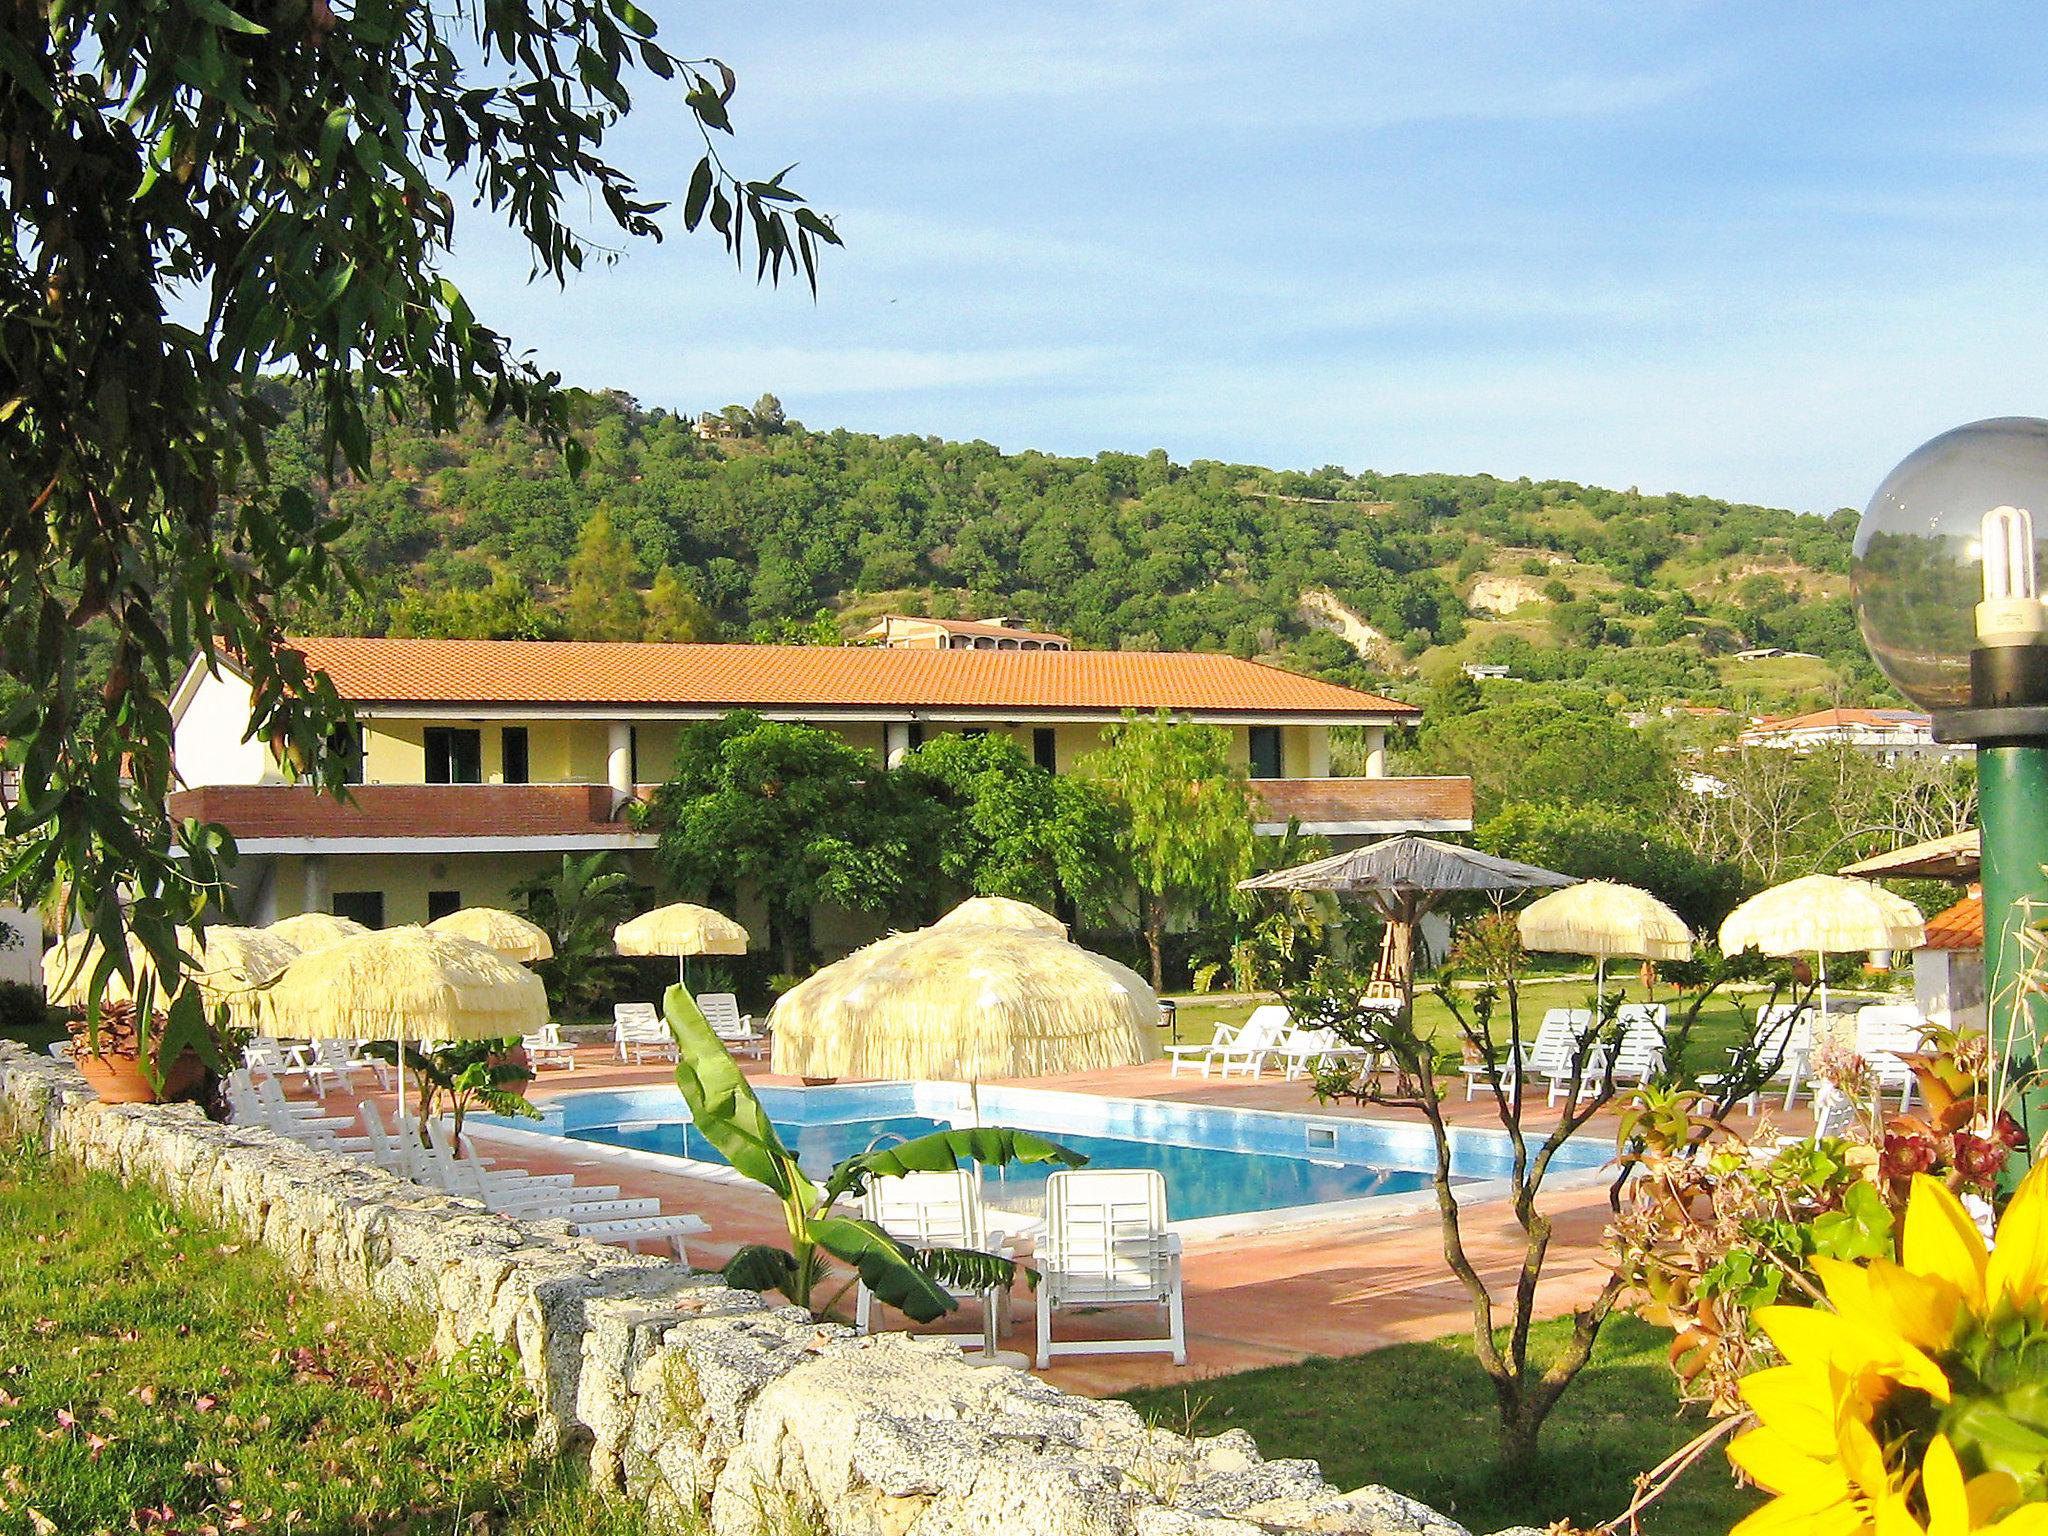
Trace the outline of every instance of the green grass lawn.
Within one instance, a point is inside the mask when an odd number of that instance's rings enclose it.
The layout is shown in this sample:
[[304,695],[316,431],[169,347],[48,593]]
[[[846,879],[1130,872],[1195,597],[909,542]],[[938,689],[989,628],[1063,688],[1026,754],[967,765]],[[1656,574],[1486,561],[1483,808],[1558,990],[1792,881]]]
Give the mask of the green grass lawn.
[[234,1531],[506,1533],[510,1536],[627,1536],[647,1529],[639,1511],[590,1490],[570,1466],[530,1456],[531,1402],[496,1351],[480,1349],[448,1368],[424,1368],[425,1340],[418,1326],[298,1287],[269,1254],[191,1222],[155,1195],[55,1167],[17,1147],[0,1154],[0,1536],[164,1529],[202,1536]]
[[[1698,1409],[1681,1414],[1665,1353],[1671,1336],[1628,1316],[1609,1322],[1592,1361],[1555,1408],[1544,1432],[1541,1464],[1534,1475],[1510,1481],[1497,1470],[1492,1393],[1463,1336],[1344,1359],[1324,1359],[1126,1396],[1163,1429],[1204,1434],[1237,1427],[1250,1431],[1268,1457],[1312,1457],[1339,1488],[1379,1483],[1424,1501],[1480,1533],[1524,1522],[1540,1529],[1563,1516],[1587,1527],[1618,1515],[1633,1495],[1633,1480],[1707,1425]],[[1761,1495],[1737,1487],[1719,1450],[1711,1450],[1642,1520],[1647,1536],[1718,1536],[1761,1502]],[[1562,1337],[1562,1323],[1538,1327],[1539,1346]]]

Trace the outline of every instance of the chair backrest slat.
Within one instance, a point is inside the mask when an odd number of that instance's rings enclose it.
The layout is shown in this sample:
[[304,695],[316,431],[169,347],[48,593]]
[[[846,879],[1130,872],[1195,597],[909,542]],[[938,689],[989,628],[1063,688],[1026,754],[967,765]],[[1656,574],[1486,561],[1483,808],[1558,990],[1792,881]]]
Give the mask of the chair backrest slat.
[[1171,1266],[1165,1237],[1166,1205],[1164,1178],[1157,1170],[1060,1170],[1047,1179],[1047,1246],[1062,1298],[1072,1301],[1118,1301],[1156,1294],[1169,1282]]

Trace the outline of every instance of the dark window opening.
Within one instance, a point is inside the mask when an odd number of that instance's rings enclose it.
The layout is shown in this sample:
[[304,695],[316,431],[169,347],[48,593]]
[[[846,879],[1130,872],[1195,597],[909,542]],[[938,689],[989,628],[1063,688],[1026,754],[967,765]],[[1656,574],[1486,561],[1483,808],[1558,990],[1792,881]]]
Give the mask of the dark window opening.
[[432,784],[473,784],[481,782],[481,731],[474,729],[432,727],[424,731],[426,782]]
[[503,782],[507,784],[526,784],[530,778],[530,749],[528,728],[521,726],[506,726],[501,731],[501,762]]
[[343,724],[334,728],[328,739],[329,751],[345,761],[345,781],[351,785],[362,784],[364,780],[365,747],[362,727],[358,724]]
[[968,727],[961,730],[960,735],[966,739],[973,739],[983,737],[989,734],[988,729],[984,727]]
[[449,915],[461,908],[461,893],[456,890],[430,890],[427,894],[427,921],[432,922]]
[[1249,730],[1250,776],[1255,779],[1277,779],[1282,777],[1282,744],[1280,727],[1258,726]]
[[1057,772],[1056,730],[1051,727],[1034,728],[1032,735],[1033,760],[1038,767],[1049,772]]
[[371,929],[378,929],[384,927],[384,895],[382,891],[333,891],[329,908],[334,915],[349,918]]
[[919,747],[923,744],[925,739],[923,722],[913,721],[907,725],[907,746],[912,749]]
[[629,783],[637,785],[641,782],[639,770],[639,742],[637,726],[629,726],[628,742],[629,752]]

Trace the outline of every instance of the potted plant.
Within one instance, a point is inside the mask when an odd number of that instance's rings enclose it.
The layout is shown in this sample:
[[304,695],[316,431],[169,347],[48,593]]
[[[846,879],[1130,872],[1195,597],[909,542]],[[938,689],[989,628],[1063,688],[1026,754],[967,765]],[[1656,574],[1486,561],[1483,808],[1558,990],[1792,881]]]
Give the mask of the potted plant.
[[134,1002],[123,1000],[102,1005],[95,1028],[84,1005],[72,1008],[66,1023],[72,1038],[71,1055],[89,1085],[104,1103],[160,1103],[190,1093],[204,1074],[203,1062],[187,1047],[166,1063],[160,1057],[167,1019],[161,1012],[154,1014],[146,1031]]

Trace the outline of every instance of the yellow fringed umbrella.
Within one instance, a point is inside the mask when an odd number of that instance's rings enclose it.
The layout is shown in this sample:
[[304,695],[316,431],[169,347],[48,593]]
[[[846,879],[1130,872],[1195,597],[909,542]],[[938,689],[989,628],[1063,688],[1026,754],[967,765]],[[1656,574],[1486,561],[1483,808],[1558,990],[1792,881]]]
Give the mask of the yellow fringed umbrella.
[[[183,981],[197,988],[208,1009],[226,1008],[230,1023],[253,1028],[261,1015],[264,989],[297,957],[299,950],[287,940],[267,930],[219,923],[181,941],[190,964],[183,971]],[[101,949],[89,934],[75,933],[59,941],[42,957],[47,997],[60,1006],[83,1005]],[[129,954],[138,981],[156,970],[147,952],[130,937]],[[134,989],[117,971],[109,979],[104,1001],[133,1001]]]
[[326,912],[309,911],[268,924],[265,931],[293,943],[301,953],[309,953],[349,938],[357,937],[372,931],[361,923],[349,918]]
[[[293,1038],[368,1039],[415,1043],[428,1039],[483,1040],[513,1037],[538,1031],[549,1018],[545,988],[536,974],[470,940],[409,925],[365,933],[298,957],[269,989],[263,1014],[277,1033]],[[403,1117],[404,1072],[400,1071],[400,1111]]]
[[1064,938],[1068,932],[1067,925],[1035,905],[1016,899],[997,896],[980,896],[966,899],[931,926],[941,928],[969,925],[992,926],[1047,933]]
[[1721,925],[1720,942],[1723,952],[1731,955],[1752,947],[1771,956],[1815,955],[1818,963],[1822,1014],[1827,1008],[1826,954],[1919,948],[1925,937],[1923,916],[1915,905],[1871,883],[1830,875],[1816,874],[1796,879],[1767,890],[1741,904]]
[[1518,914],[1517,923],[1523,945],[1530,950],[1591,956],[1596,959],[1596,996],[1604,992],[1604,965],[1610,956],[1650,960],[1682,960],[1691,957],[1693,937],[1680,916],[1651,893],[1625,884],[1594,880],[1557,890],[1538,898]]
[[468,939],[508,959],[520,962],[533,962],[551,958],[554,952],[548,932],[526,919],[501,908],[479,906],[460,909],[426,924],[429,931]]
[[688,903],[673,903],[630,919],[614,929],[614,947],[619,954],[633,956],[672,956],[680,959],[680,976],[687,985],[687,960],[694,955],[745,955],[751,940],[744,926],[712,909]]
[[963,1081],[1039,1076],[1133,1064],[1157,1058],[1158,1003],[1152,988],[1130,968],[1045,931],[961,921],[882,939],[813,975],[781,997],[771,1014],[774,1072],[800,1077]]

